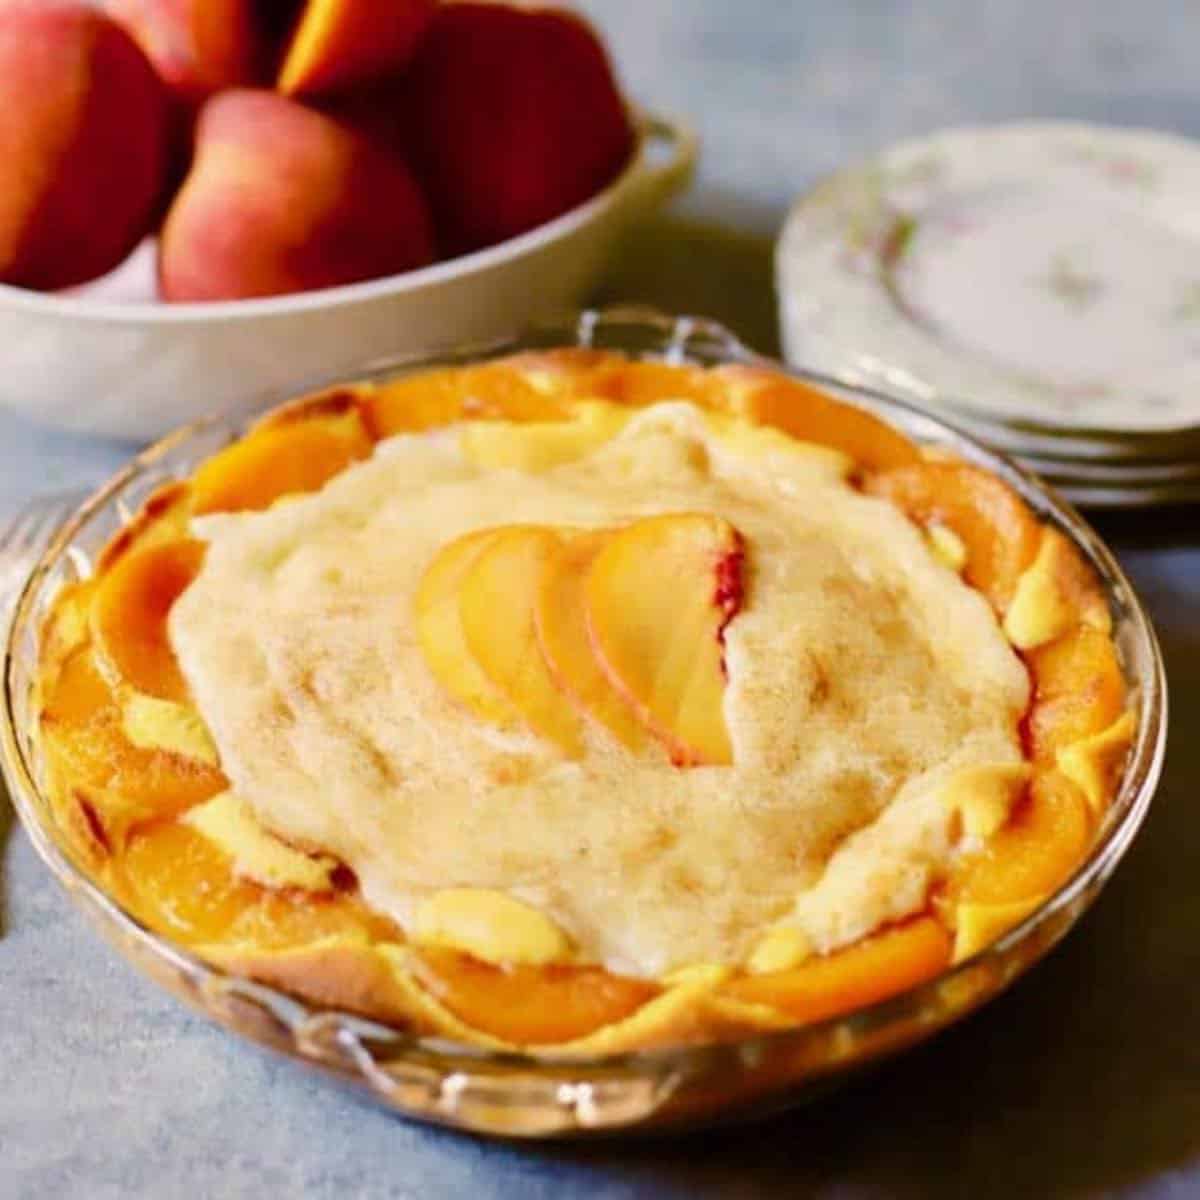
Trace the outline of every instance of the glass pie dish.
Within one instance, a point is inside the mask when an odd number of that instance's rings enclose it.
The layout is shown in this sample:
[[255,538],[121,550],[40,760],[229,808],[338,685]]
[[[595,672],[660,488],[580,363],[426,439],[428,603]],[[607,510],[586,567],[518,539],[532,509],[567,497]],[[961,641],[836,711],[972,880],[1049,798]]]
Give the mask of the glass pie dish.
[[[1074,514],[1028,477],[939,422],[887,399],[815,379],[820,386],[885,418],[920,443],[943,448],[996,474],[1016,489],[1040,519],[1058,528],[1093,567],[1105,589],[1138,732],[1116,793],[1088,858],[1062,887],[1023,922],[983,951],[908,992],[841,1017],[731,1043],[565,1060],[541,1053],[498,1053],[405,1032],[346,1013],[331,1012],[210,965],[144,926],[90,880],[43,789],[34,695],[42,618],[60,585],[87,574],[99,549],[130,522],[150,491],[183,476],[238,435],[260,404],[184,429],[141,454],[64,525],[36,566],[18,602],[7,648],[3,750],[11,789],[31,838],[60,881],[128,957],[159,981],[221,1024],[370,1090],[379,1100],[407,1114],[476,1131],[509,1136],[542,1136],[692,1123],[794,1099],[813,1087],[934,1033],[1004,987],[1064,935],[1106,881],[1143,818],[1161,766],[1165,725],[1165,684],[1153,633],[1125,578],[1099,542]],[[378,379],[417,367],[462,364],[517,350],[581,345],[677,363],[765,365],[722,329],[707,322],[614,310],[539,329],[521,338],[424,359],[373,364],[354,374],[357,379]]]

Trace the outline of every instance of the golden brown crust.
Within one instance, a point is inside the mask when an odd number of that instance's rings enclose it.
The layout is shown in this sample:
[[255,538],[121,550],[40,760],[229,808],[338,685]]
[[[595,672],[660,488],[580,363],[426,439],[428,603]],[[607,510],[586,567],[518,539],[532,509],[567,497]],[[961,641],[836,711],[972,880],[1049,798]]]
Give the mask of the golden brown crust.
[[[192,947],[215,964],[315,1002],[418,1031],[500,1047],[547,1045],[566,1057],[691,1042],[718,1041],[816,1019],[874,1002],[899,986],[913,986],[980,947],[1037,906],[1085,852],[1104,806],[1116,791],[1126,746],[1133,737],[1103,589],[1091,568],[1061,532],[1040,524],[1008,484],[974,466],[943,457],[923,459],[900,434],[834,399],[813,393],[822,421],[786,416],[782,404],[804,404],[804,390],[784,376],[732,367],[706,373],[689,368],[679,387],[705,395],[732,388],[720,407],[857,454],[863,490],[892,501],[920,525],[948,528],[966,548],[966,576],[1002,618],[1012,605],[1058,605],[1050,619],[1032,621],[1034,645],[1018,648],[1034,683],[1025,725],[1036,776],[999,837],[963,860],[957,877],[910,939],[889,940],[884,954],[863,943],[792,969],[761,977],[705,968],[664,988],[645,987],[586,1027],[551,1021],[537,1034],[537,1023],[467,1023],[462,981],[429,975],[428,962],[377,927],[285,948],[205,941]],[[620,381],[624,360],[611,352],[567,349],[517,355],[501,365],[440,374],[434,401],[414,417],[417,429],[474,412],[517,419],[562,419],[568,398],[598,394],[627,403],[648,403],[670,385],[659,364],[626,387]],[[125,836],[144,819],[124,798],[84,786],[62,748],[62,727],[46,714],[41,730],[53,806],[65,836],[102,883],[121,856]],[[247,436],[356,416],[370,439],[386,435],[400,419],[394,403],[382,425],[373,397],[388,395],[387,386],[349,384],[294,401],[266,415]],[[186,535],[192,487],[181,480],[154,491],[134,520],[97,557],[97,574],[105,575],[136,545]],[[88,641],[86,616],[95,587],[91,581],[66,587],[43,627],[43,685],[55,681],[68,657]],[[1059,848],[1062,858],[1031,874],[1028,846]],[[888,980],[870,978],[872,960]],[[416,395],[408,376],[402,396]]]
[[236,974],[240,974],[323,1006],[379,1020],[413,1032],[430,1033],[437,1032],[391,963],[372,946],[345,941],[334,941],[287,950],[277,951],[238,947],[197,947],[202,956]]

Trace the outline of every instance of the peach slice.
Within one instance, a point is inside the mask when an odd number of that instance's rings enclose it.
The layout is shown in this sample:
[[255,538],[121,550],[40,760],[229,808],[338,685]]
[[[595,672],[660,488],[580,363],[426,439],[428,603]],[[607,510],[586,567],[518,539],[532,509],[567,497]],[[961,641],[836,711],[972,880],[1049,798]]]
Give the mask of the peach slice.
[[66,583],[59,591],[41,626],[40,640],[44,661],[49,664],[59,663],[71,652],[87,641],[89,636],[89,615],[97,584],[93,577]]
[[806,960],[798,966],[774,973],[740,976],[723,985],[721,993],[742,1001],[765,1004],[802,1023],[815,1022],[870,1005],[907,990],[939,974],[950,962],[952,943],[948,931],[935,919],[926,915],[886,930],[826,956]]
[[96,573],[103,574],[111,569],[121,557],[151,544],[179,540],[187,537],[190,514],[190,485],[184,481],[171,481],[161,486],[148,495],[134,518],[121,528],[100,551],[96,561]]
[[1058,752],[1073,743],[1107,729],[1121,714],[1125,703],[1124,680],[1111,638],[1104,632],[1086,624],[1080,624],[1059,639],[1030,651],[1025,657],[1033,682],[1033,701],[1025,724],[1030,753],[1037,762],[1053,762]]
[[712,514],[684,513],[648,517],[617,531],[595,557],[583,586],[589,633],[597,659],[611,683],[667,747],[676,765],[729,764],[733,757],[723,712],[725,677],[723,631],[742,606],[744,546],[740,535],[728,522]]
[[1063,775],[1053,770],[1036,774],[1025,799],[1016,808],[1008,823],[990,838],[980,852],[964,859],[949,890],[952,898],[960,903],[979,905],[1004,905],[1041,897],[1053,891],[1080,864],[1092,837],[1088,804],[1082,792]]
[[405,376],[380,385],[364,402],[364,415],[372,435],[379,439],[402,433],[441,427],[469,417],[518,421],[547,421],[569,417],[570,409],[561,399],[542,391],[527,379],[522,371],[504,361],[475,367],[451,368]]
[[195,514],[263,510],[284,495],[314,492],[353,463],[369,456],[373,445],[356,410],[339,417],[268,425],[256,430],[216,454],[198,468],[192,480],[193,506]]
[[921,526],[941,524],[957,535],[967,549],[965,576],[968,583],[980,590],[999,613],[1005,613],[1022,574],[1036,556],[1042,528],[1020,497],[1006,484],[987,471],[961,461],[922,461],[868,476],[863,486],[868,493],[890,500]]
[[674,365],[655,361],[618,361],[608,366],[600,366],[582,377],[587,393],[625,406],[642,407],[669,401],[688,401],[702,408],[720,408],[720,389],[714,377],[703,369],[689,364]]
[[520,725],[520,713],[511,701],[483,670],[468,647],[460,611],[460,590],[464,580],[483,552],[500,533],[495,528],[468,533],[443,547],[428,566],[419,584],[414,603],[416,629],[419,643],[433,675],[449,695],[483,719],[505,727]]
[[506,360],[509,366],[520,371],[527,380],[544,392],[579,397],[603,398],[603,392],[591,387],[593,379],[628,362],[623,355],[615,351],[573,346],[565,346],[539,350],[525,351],[508,356]]
[[219,767],[163,750],[133,746],[123,732],[121,707],[97,667],[91,647],[85,646],[69,655],[47,688],[40,717],[48,759],[61,766],[73,789],[86,791],[95,814],[95,820],[110,848],[116,845],[131,821],[176,814],[218,793],[228,785]]
[[636,752],[646,748],[647,732],[596,661],[589,636],[583,583],[594,559],[611,537],[606,531],[577,534],[561,543],[545,560],[536,583],[535,619],[538,641],[554,680],[582,715],[598,720],[622,745]]
[[469,652],[493,684],[504,694],[534,732],[556,743],[570,758],[582,755],[581,733],[577,717],[563,692],[556,685],[539,647],[535,621],[535,604],[538,581],[548,561],[555,556],[561,540],[552,530],[536,527],[516,527],[500,531],[484,547],[462,579],[458,603],[462,630]]
[[409,57],[436,10],[434,0],[326,0],[307,0],[286,50],[278,76],[278,89],[288,95],[308,95],[356,86],[400,67]]
[[189,695],[187,684],[181,672],[167,635],[167,620],[171,607],[200,571],[206,550],[205,544],[192,538],[147,546],[124,557],[100,580],[91,612],[91,628],[101,660],[134,689],[165,700],[183,702]]
[[274,891],[238,877],[227,854],[190,826],[172,820],[134,831],[116,872],[120,892],[138,916],[154,928],[188,943],[251,942],[259,948],[283,948],[341,934],[353,934],[371,927],[372,917],[354,898],[341,893],[316,894],[294,890]]
[[612,975],[598,967],[556,965],[496,967],[456,951],[429,946],[414,953],[412,963],[419,981],[447,1008],[468,1025],[490,1035],[515,1044],[550,1044],[571,1041],[629,1016],[660,992],[658,986],[643,980]]
[[1042,531],[1040,544],[1036,557],[1020,577],[1004,622],[1005,633],[1017,649],[1030,650],[1052,641],[1081,621],[1107,634],[1111,628],[1111,619],[1106,599],[1098,578],[1069,540],[1056,529],[1046,526]]
[[610,403],[599,401],[584,401],[577,404],[574,416],[569,420],[538,422],[476,421],[464,425],[459,436],[460,447],[465,457],[477,466],[514,469],[525,472],[540,472],[582,458],[617,435],[628,419],[628,414]]
[[825,445],[846,453],[859,468],[869,471],[883,471],[920,462],[920,452],[914,443],[882,420],[861,409],[837,399],[808,384],[762,368],[732,365],[715,368],[711,373],[712,382],[722,387],[720,407],[731,413],[776,428],[798,440]]
[[1077,786],[1062,773],[1053,772],[1036,775],[1026,802],[1016,810],[1011,821],[987,842],[983,850],[961,861],[938,905],[947,912],[956,929],[954,960],[959,962],[979,952],[1032,914],[1080,865],[1090,844],[1092,831],[1087,799]]

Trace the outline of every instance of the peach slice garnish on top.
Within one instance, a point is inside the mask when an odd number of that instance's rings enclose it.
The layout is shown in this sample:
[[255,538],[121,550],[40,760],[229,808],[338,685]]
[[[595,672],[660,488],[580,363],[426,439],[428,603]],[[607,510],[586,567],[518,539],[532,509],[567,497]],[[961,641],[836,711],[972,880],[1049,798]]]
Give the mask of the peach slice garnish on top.
[[439,1002],[472,1028],[509,1042],[519,1044],[550,1044],[570,1041],[626,1018],[659,993],[659,986],[641,979],[613,975],[598,967],[565,965],[497,967],[451,949],[427,946],[413,952],[412,962],[417,978]]
[[733,757],[723,709],[725,689],[724,630],[742,606],[744,546],[739,532],[723,518],[707,513],[679,513],[642,518],[615,532],[595,557],[583,585],[589,635],[599,664],[616,690],[666,747],[676,765],[729,764]]
[[554,553],[546,556],[536,582],[535,621],[539,645],[555,681],[580,713],[597,721],[623,745],[636,752],[647,747],[647,730],[614,687],[596,660],[589,635],[583,583],[594,559],[612,535],[605,531],[579,533],[562,540]]
[[312,419],[268,421],[201,464],[192,479],[192,504],[195,514],[262,510],[283,496],[316,491],[353,463],[369,456],[373,446],[356,406],[336,415]]
[[868,475],[863,486],[868,493],[888,499],[919,524],[947,526],[962,541],[967,553],[965,580],[983,593],[997,612],[1005,613],[1022,574],[1036,556],[1042,528],[1019,496],[1003,481],[981,468],[962,462],[927,460]]
[[553,741],[571,758],[582,754],[581,732],[577,716],[563,691],[557,687],[539,647],[535,619],[538,584],[546,565],[557,553],[561,537],[546,527],[515,527],[500,530],[484,547],[462,579],[458,610],[468,651],[494,685],[503,693],[534,732]]
[[469,418],[499,419],[513,421],[549,421],[571,416],[570,406],[563,397],[540,389],[518,368],[503,361],[473,367],[449,368],[409,375],[380,384],[364,398],[364,416],[373,436],[379,440],[396,434],[437,428]]
[[91,612],[91,627],[100,659],[134,689],[159,698],[180,703],[190,694],[167,635],[167,619],[173,604],[199,573],[204,559],[206,544],[191,538],[149,545],[124,556],[99,580]]
[[419,584],[414,601],[417,638],[428,666],[437,681],[448,694],[483,719],[506,728],[521,724],[521,714],[507,695],[484,671],[468,647],[460,609],[460,592],[464,580],[483,552],[498,535],[498,529],[487,529],[466,534],[443,546],[426,569]]
[[1099,579],[1067,537],[1051,526],[1042,528],[1038,551],[1033,561],[1020,576],[1004,622],[1005,633],[1016,648],[1028,651],[1053,641],[1081,622],[1108,634],[1111,629],[1111,619],[1106,598]]
[[1059,751],[1110,726],[1125,711],[1125,681],[1112,641],[1105,632],[1087,624],[1079,624],[1058,639],[1029,651],[1026,660],[1033,684],[1033,702],[1025,725],[1029,749],[1034,760],[1052,763]]
[[801,1023],[812,1023],[873,1004],[933,978],[950,963],[952,939],[942,923],[927,915],[884,930],[826,956],[811,958],[787,970],[738,976],[722,986],[722,993],[743,1001],[765,1004]]
[[809,384],[766,369],[740,365],[716,367],[711,373],[712,381],[720,385],[720,407],[729,413],[778,429],[796,439],[828,446],[846,453],[859,468],[874,472],[920,462],[920,453],[915,444],[885,422],[862,409],[839,400]]

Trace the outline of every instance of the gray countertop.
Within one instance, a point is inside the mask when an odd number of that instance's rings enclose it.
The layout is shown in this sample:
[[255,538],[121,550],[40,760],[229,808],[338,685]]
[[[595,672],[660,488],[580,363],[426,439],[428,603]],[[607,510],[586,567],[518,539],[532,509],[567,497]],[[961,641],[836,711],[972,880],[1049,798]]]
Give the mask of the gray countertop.
[[[0,1198],[330,1197],[742,1196],[808,1194],[836,1197],[1200,1195],[1200,1045],[1195,1018],[1200,987],[1200,825],[1183,806],[1200,792],[1200,742],[1186,736],[1200,700],[1200,512],[1111,516],[1099,523],[1148,602],[1164,644],[1172,697],[1172,737],[1163,784],[1143,834],[1094,911],[1048,962],[979,1016],[827,1101],[753,1127],[653,1143],[519,1148],[408,1125],[237,1042],[195,1018],[116,958],[72,909],[0,808]],[[825,170],[898,137],[952,124],[1043,115],[1153,125],[1200,137],[1199,7],[1186,0],[855,0],[807,4],[787,0],[589,0],[583,6],[605,26],[627,84],[644,103],[693,118],[704,138],[703,166],[691,195],[631,242],[614,266],[605,294],[719,316],[761,349],[775,349],[770,246],[789,199]],[[53,435],[0,415],[0,515],[26,494],[97,479],[127,454],[127,448]]]

